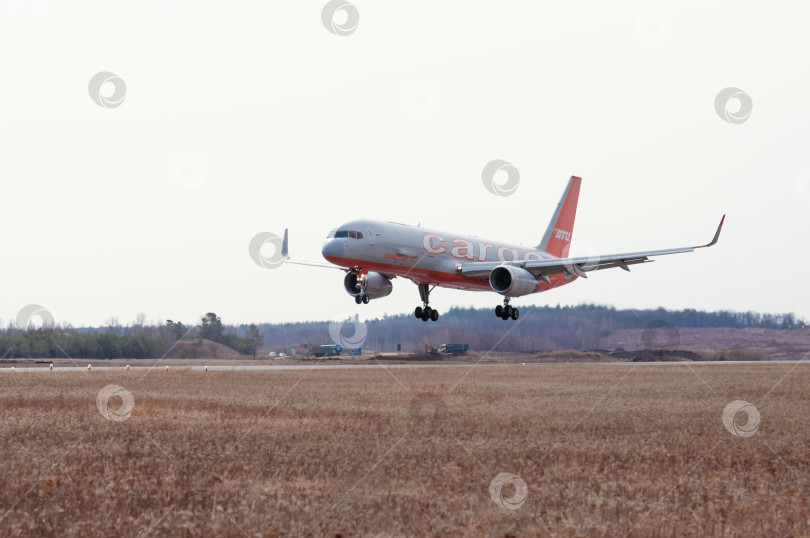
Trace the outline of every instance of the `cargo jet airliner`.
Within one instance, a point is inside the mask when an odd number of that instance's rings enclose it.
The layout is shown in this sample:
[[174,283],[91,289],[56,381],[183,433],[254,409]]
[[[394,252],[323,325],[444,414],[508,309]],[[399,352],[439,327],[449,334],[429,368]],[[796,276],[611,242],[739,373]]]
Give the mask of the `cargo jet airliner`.
[[286,262],[337,268],[345,270],[344,288],[360,304],[389,295],[392,290],[392,280],[397,277],[406,278],[418,285],[422,306],[416,307],[414,315],[424,321],[438,321],[439,313],[429,305],[429,294],[435,286],[476,291],[493,291],[503,296],[503,304],[495,307],[495,315],[504,320],[518,320],[519,310],[510,305],[510,299],[544,291],[570,283],[592,271],[613,268],[628,270],[630,265],[653,261],[648,257],[687,252],[714,245],[718,240],[725,216],[721,220],[712,241],[701,246],[574,258],[568,257],[581,182],[581,177],[572,176],[539,244],[531,248],[395,223],[366,220],[349,221],[330,232],[322,249],[323,256],[331,265],[316,262],[298,261],[289,257],[287,229],[284,235],[281,255]]

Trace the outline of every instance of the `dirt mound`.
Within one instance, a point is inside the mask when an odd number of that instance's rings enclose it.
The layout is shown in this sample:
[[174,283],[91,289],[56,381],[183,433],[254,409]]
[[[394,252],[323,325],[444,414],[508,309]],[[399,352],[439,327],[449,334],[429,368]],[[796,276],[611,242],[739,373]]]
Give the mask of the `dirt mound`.
[[192,359],[203,358],[226,359],[244,359],[252,356],[242,354],[224,345],[205,339],[195,339],[191,340],[179,340],[164,358]]

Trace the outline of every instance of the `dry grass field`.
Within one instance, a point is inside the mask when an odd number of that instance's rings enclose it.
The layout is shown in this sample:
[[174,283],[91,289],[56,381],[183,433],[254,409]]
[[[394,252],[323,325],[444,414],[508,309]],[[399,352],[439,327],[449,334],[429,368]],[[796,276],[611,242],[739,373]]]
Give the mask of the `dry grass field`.
[[[744,365],[617,365],[490,366],[385,370],[201,371],[0,372],[0,536],[362,536],[806,536],[810,534],[810,419],[810,365],[756,364]],[[735,399],[756,405],[761,417],[759,430],[751,437],[732,436],[721,421],[725,406]],[[512,473],[526,484],[525,502],[515,510],[499,506],[490,496],[490,484],[499,473]],[[102,409],[116,421],[105,418],[97,406],[99,391],[113,383],[132,393],[131,409],[124,394],[114,395]],[[522,495],[519,481],[504,485],[498,500]],[[738,426],[745,429],[744,413],[736,415]]]

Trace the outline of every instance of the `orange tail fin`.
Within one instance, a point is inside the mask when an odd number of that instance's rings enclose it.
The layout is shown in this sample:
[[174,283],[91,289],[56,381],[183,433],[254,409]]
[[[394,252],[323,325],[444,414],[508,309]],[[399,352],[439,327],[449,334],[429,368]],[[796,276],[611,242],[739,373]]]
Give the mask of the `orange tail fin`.
[[581,182],[581,177],[572,176],[550,221],[547,229],[537,249],[542,250],[556,257],[568,257],[576,213],[577,205]]

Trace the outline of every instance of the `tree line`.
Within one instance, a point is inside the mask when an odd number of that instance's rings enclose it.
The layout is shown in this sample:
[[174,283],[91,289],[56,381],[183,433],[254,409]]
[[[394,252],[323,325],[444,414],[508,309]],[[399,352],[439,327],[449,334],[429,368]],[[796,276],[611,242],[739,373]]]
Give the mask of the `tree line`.
[[[791,313],[767,314],[751,312],[650,309],[646,310],[621,310],[609,306],[587,305],[522,307],[519,322],[505,322],[495,318],[491,309],[453,308],[443,314],[439,323],[424,323],[409,314],[392,315],[363,322],[366,332],[365,349],[384,351],[422,351],[426,341],[436,345],[448,342],[470,343],[472,349],[522,352],[555,349],[595,349],[601,339],[616,330],[667,326],[708,328],[723,327],[791,330],[806,328],[807,322]],[[168,320],[164,323],[147,325],[143,315],[132,326],[124,327],[112,322],[105,327],[71,327],[17,328],[11,325],[0,331],[0,358],[36,357],[49,358],[159,358],[181,340],[206,339],[223,344],[243,354],[256,356],[257,350],[270,346],[296,346],[301,353],[308,348],[334,343],[329,327],[337,323],[344,334],[351,336],[358,321],[346,320],[226,325],[214,312],[209,312],[194,325],[186,325],[179,321]]]
[[123,358],[143,359],[160,357],[164,352],[166,347],[163,341],[143,333],[125,334],[86,332],[59,330],[52,328],[40,328],[16,332],[6,332],[0,335],[0,358],[21,358],[25,357],[46,358],[104,359]]
[[[529,306],[520,308],[521,316],[519,322],[505,322],[495,317],[491,309],[453,308],[442,314],[439,323],[424,323],[409,314],[392,315],[364,322],[367,335],[363,348],[388,352],[397,350],[398,346],[403,351],[422,351],[426,341],[436,345],[449,342],[469,343],[473,349],[521,352],[560,349],[596,350],[600,339],[616,330],[666,326],[708,328],[722,327],[737,328],[756,328],[790,330],[806,328],[807,322],[791,313],[772,314],[753,312],[678,310],[657,309],[639,310],[616,309],[610,306],[585,304],[573,306]],[[329,327],[333,323],[346,324],[343,330],[352,335],[351,320],[336,320],[332,322],[305,322],[258,325],[259,331],[264,334],[266,346],[297,345],[305,347],[332,343]],[[237,326],[237,333],[246,333],[248,326]]]
[[121,327],[115,322],[103,328],[75,328],[71,326],[50,326],[17,328],[12,325],[0,331],[0,358],[23,358],[28,357],[45,358],[107,359],[124,358],[140,359],[157,358],[165,355],[179,340],[207,339],[224,345],[244,354],[255,356],[257,349],[264,344],[264,337],[254,323],[248,326],[245,336],[238,336],[236,327],[223,325],[221,318],[212,311],[201,318],[199,325],[186,327],[182,322],[167,320],[165,325],[146,325],[142,316],[130,327]]

